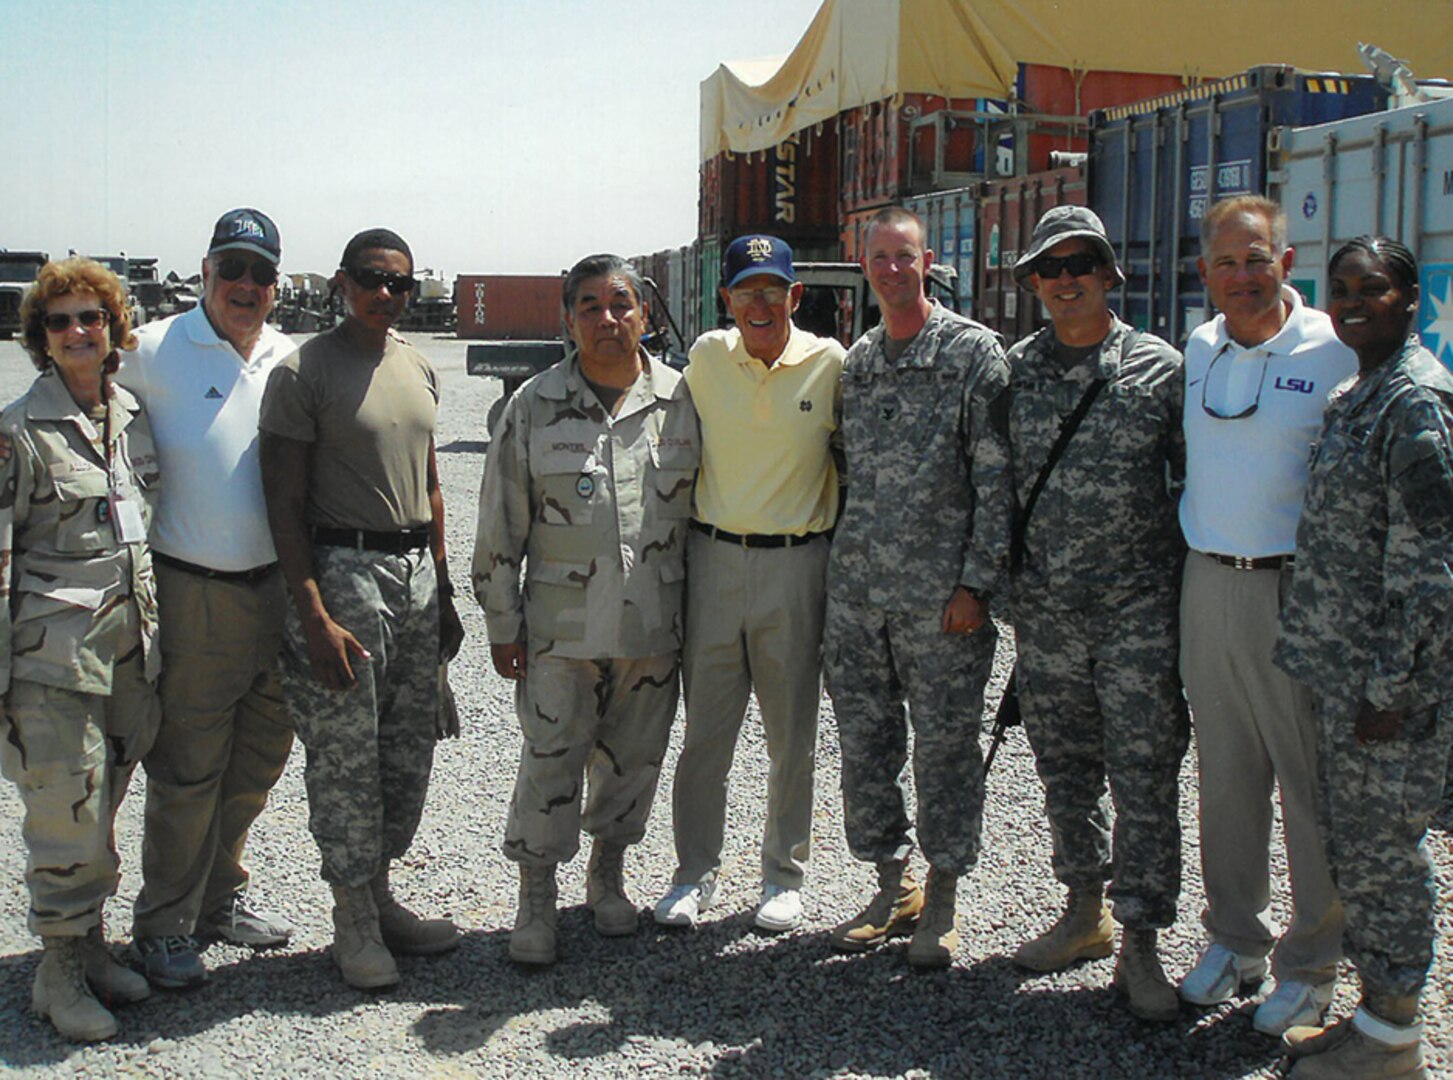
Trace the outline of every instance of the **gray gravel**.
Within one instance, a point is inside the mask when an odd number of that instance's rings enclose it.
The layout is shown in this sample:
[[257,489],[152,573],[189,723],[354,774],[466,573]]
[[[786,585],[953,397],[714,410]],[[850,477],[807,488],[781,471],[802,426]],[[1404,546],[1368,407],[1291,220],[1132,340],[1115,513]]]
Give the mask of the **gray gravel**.
[[[1027,976],[1006,960],[1013,947],[1053,919],[1062,897],[1049,872],[1049,839],[1031,755],[1017,731],[994,767],[980,868],[959,888],[964,942],[952,970],[925,976],[908,972],[901,943],[870,956],[843,958],[828,949],[827,930],[859,907],[870,891],[870,871],[850,858],[843,837],[835,722],[826,700],[820,739],[815,845],[806,892],[807,922],[801,932],[775,937],[754,933],[749,918],[759,887],[757,852],[764,817],[765,757],[759,726],[749,720],[735,766],[722,891],[709,923],[692,932],[663,931],[645,919],[636,938],[605,940],[595,936],[584,908],[583,857],[561,869],[561,963],[546,973],[522,973],[505,958],[516,878],[497,848],[520,746],[510,688],[489,670],[483,620],[474,604],[460,604],[469,639],[453,670],[465,736],[440,745],[424,825],[395,882],[406,899],[429,913],[449,913],[467,931],[462,947],[444,958],[402,960],[403,983],[393,992],[372,997],[345,988],[329,961],[329,899],[306,823],[301,751],[295,754],[253,836],[249,857],[258,899],[284,913],[297,927],[291,946],[265,953],[215,944],[205,955],[213,980],[197,993],[164,993],[123,1011],[118,1039],[85,1049],[63,1042],[28,1009],[39,944],[26,930],[19,803],[10,784],[0,786],[5,842],[0,849],[0,1068],[25,1075],[251,1076],[584,1076],[1241,1077],[1270,1075],[1276,1044],[1252,1031],[1248,1006],[1183,1011],[1180,1023],[1161,1027],[1136,1022],[1118,1003],[1110,985],[1113,960],[1091,962],[1057,976]],[[415,337],[442,373],[445,396],[439,442],[454,578],[466,582],[483,453],[483,420],[499,384],[463,374],[464,343]],[[1428,841],[1440,872],[1439,955],[1426,996],[1433,1074],[1453,1076],[1453,949],[1451,807],[1446,807]],[[1200,882],[1193,752],[1182,775],[1185,881],[1178,924],[1164,935],[1167,967],[1174,979],[1193,962],[1199,945]],[[673,867],[668,788],[681,735],[679,724],[646,841],[628,857],[629,882],[644,909],[667,888]],[[125,939],[138,882],[142,781],[139,775],[117,821],[125,877],[112,908],[112,941]],[[0,400],[11,401],[32,377],[19,346],[0,343]],[[1353,979],[1345,977],[1335,1007],[1339,1014],[1355,1006]],[[1276,896],[1276,916],[1285,919],[1285,887]]]

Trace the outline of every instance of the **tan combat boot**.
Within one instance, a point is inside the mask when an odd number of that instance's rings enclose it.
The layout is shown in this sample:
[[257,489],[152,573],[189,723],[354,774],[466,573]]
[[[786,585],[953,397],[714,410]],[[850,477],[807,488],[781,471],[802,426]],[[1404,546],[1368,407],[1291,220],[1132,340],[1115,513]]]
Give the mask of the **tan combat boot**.
[[90,929],[84,938],[79,939],[78,948],[85,978],[99,1001],[109,1007],[137,1002],[147,999],[151,993],[150,985],[144,976],[116,962],[106,945],[102,926],[98,925]]
[[1035,972],[1058,972],[1079,960],[1106,958],[1114,951],[1114,927],[1108,907],[1104,903],[1102,889],[1070,889],[1065,910],[1058,920],[1044,933],[1020,946],[1013,955],[1013,962],[1019,966]]
[[1311,1027],[1299,1027],[1289,1030],[1284,1037],[1292,1067],[1286,1075],[1297,1080],[1385,1080],[1389,1078],[1427,1078],[1426,1064],[1421,1045],[1421,1023],[1416,1020],[1417,998],[1376,1002],[1400,1017],[1401,1023],[1394,1023],[1371,1011],[1366,1000],[1357,1013],[1323,1030]]
[[1155,929],[1127,928],[1123,932],[1122,945],[1113,976],[1113,985],[1127,996],[1129,1011],[1140,1019],[1157,1022],[1172,1022],[1179,1017],[1179,997],[1164,973],[1157,951],[1157,933]]
[[911,934],[924,906],[923,891],[913,879],[905,861],[893,860],[877,865],[878,890],[863,911],[853,918],[840,924],[831,932],[830,941],[833,948],[845,952],[864,952],[877,947],[892,937]]
[[623,879],[623,860],[626,846],[597,838],[593,842],[587,873],[587,905],[593,911],[596,930],[604,937],[632,935],[639,929],[639,911],[626,895]]
[[33,982],[32,1007],[41,1018],[49,1020],[60,1035],[70,1041],[89,1042],[111,1038],[119,1031],[116,1019],[96,998],[87,985],[80,952],[81,938],[48,936],[43,939],[45,951]]
[[956,896],[958,877],[931,867],[926,880],[924,905],[908,948],[908,961],[914,968],[925,969],[944,968],[950,966],[959,943],[959,936],[956,926]]
[[345,981],[358,990],[376,990],[394,986],[399,980],[399,973],[393,956],[383,943],[379,925],[379,915],[370,885],[348,886],[333,884],[332,891],[335,903],[333,914],[335,933],[332,956]]
[[423,919],[400,903],[392,894],[389,883],[389,866],[386,860],[382,868],[369,884],[378,912],[379,925],[382,941],[392,953],[407,955],[432,955],[450,951],[459,944],[460,936],[457,928],[449,919]]
[[550,965],[556,962],[556,903],[558,894],[554,865],[534,866],[520,864],[520,888],[517,914],[509,942],[509,957],[515,963],[531,965]]

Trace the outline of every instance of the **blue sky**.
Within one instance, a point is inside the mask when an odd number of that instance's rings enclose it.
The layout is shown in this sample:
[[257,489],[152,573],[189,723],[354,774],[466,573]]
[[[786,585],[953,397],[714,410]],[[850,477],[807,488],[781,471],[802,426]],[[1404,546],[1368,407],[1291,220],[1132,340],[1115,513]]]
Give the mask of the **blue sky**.
[[386,225],[410,240],[418,265],[458,272],[554,272],[593,250],[638,254],[691,242],[696,231],[698,84],[724,60],[787,53],[804,33],[820,0],[633,0],[629,3],[573,0],[427,0],[423,3],[233,1],[169,2],[0,0],[0,154],[0,247],[159,256],[164,270],[195,271],[216,216],[235,205],[256,205],[279,222],[287,271],[331,271],[348,237],[365,226]]

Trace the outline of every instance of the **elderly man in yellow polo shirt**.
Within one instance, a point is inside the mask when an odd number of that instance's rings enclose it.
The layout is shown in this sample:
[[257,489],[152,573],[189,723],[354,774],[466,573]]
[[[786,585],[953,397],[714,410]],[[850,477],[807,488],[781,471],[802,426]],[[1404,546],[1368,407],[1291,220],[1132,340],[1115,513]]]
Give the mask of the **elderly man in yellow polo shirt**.
[[682,661],[687,730],[673,788],[673,821],[678,863],[673,886],[654,908],[657,923],[690,927],[715,898],[723,841],[728,774],[752,689],[757,695],[770,763],[766,828],[761,852],[763,889],[754,922],[765,931],[792,930],[802,919],[801,889],[810,842],[828,546],[839,505],[838,475],[829,448],[840,414],[843,347],[792,325],[804,286],[795,279],[791,247],[776,237],[752,234],[735,240],[725,252],[722,295],[737,325],[732,329],[708,331],[693,346],[685,375],[702,424],[702,457],[688,547],[687,618]]

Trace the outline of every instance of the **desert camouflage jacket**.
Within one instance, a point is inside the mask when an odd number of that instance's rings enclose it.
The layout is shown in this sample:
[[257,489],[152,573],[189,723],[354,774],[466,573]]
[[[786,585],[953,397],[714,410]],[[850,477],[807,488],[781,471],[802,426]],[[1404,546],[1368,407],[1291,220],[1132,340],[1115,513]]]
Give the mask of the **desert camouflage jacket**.
[[118,650],[137,647],[138,633],[148,679],[157,678],[161,661],[156,645],[157,603],[150,552],[145,542],[120,543],[109,496],[113,486],[140,510],[144,527],[149,527],[159,487],[157,459],[149,424],[137,400],[113,382],[109,402],[109,455],[101,451],[102,432],[73,399],[59,376],[51,370],[37,378],[28,391],[0,414],[0,428],[11,441],[12,452],[0,468],[0,590],[5,590],[4,627],[0,635],[0,688],[8,689],[12,677],[94,694],[109,694]]
[[475,595],[485,610],[490,639],[495,644],[528,641],[531,652],[580,659],[647,656],[673,652],[681,646],[685,543],[700,449],[698,422],[682,375],[651,358],[612,418],[583,378],[574,354],[522,386],[508,402],[487,455],[471,578]]

